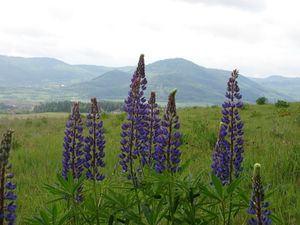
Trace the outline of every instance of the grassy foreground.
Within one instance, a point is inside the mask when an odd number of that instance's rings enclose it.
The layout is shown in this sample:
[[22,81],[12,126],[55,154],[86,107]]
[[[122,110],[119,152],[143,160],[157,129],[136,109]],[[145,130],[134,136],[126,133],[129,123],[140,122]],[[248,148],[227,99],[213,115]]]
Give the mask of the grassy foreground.
[[[277,108],[273,105],[264,105],[260,106],[248,105],[240,112],[241,117],[245,124],[245,148],[244,175],[249,176],[249,196],[251,187],[251,173],[254,162],[262,163],[262,171],[263,181],[268,192],[274,192],[269,200],[271,211],[275,212],[282,219],[286,225],[300,225],[300,103],[294,103],[288,108]],[[44,184],[53,182],[57,173],[61,171],[62,145],[67,114],[57,113],[46,113],[48,114],[18,115],[0,115],[0,128],[1,132],[8,127],[14,128],[15,132],[13,143],[12,160],[17,185],[18,207],[18,224],[23,224],[24,219],[33,215],[51,199],[43,188]],[[211,155],[216,141],[221,114],[219,107],[192,107],[178,110],[183,136],[183,144],[181,148],[183,153],[183,162],[191,158],[190,172],[195,173],[204,172],[204,179],[208,179],[210,173]],[[120,133],[120,127],[125,118],[125,114],[104,114],[103,118],[106,138],[106,161],[105,175],[112,178],[121,170],[118,164]]]

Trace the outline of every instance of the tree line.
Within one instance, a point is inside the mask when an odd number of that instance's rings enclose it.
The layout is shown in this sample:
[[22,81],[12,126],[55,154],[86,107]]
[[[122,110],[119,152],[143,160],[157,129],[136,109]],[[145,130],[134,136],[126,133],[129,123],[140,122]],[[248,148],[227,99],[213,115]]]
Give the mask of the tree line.
[[[59,101],[57,102],[47,102],[34,106],[33,112],[37,113],[46,112],[70,112],[73,102],[71,101]],[[123,109],[123,103],[121,102],[105,101],[101,101],[99,102],[100,110],[105,112],[122,111]],[[82,102],[80,102],[80,112],[85,113],[89,112],[90,108],[90,103]]]

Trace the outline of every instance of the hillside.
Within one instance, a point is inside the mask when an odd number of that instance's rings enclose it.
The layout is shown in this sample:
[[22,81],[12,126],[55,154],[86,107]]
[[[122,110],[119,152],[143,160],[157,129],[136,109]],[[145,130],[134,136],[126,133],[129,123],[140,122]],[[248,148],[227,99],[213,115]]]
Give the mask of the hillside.
[[[29,58],[0,56],[0,101],[8,103],[17,101],[38,102],[65,100],[75,100],[88,101],[91,96],[95,96],[101,99],[112,100],[123,100],[127,95],[134,67],[128,66],[118,68],[92,65],[71,65],[56,59],[48,58]],[[177,99],[179,103],[187,105],[197,105],[218,104],[223,101],[226,88],[226,82],[231,72],[224,70],[205,68],[185,59],[179,58],[162,60],[146,65],[146,76],[148,80],[148,84],[146,94],[147,97],[150,91],[157,91],[158,101],[165,102],[170,91],[174,88],[178,89]],[[286,85],[286,89],[273,88],[268,82],[261,82],[257,80],[253,80],[241,75],[238,81],[243,95],[246,102],[254,102],[259,96],[265,96],[271,101],[278,99],[285,99],[291,101],[300,99],[300,94],[295,94],[299,90],[298,86]]]
[[65,85],[71,83],[81,82],[82,81],[91,79],[96,76],[101,74],[94,75],[94,73],[83,67],[70,65],[63,62],[59,60],[51,58],[30,58],[16,57],[0,56],[0,86],[16,87],[33,86]]
[[[146,96],[151,91],[157,91],[158,101],[165,102],[169,93],[174,87],[178,89],[177,99],[179,103],[192,104],[218,104],[223,101],[226,88],[226,83],[231,71],[204,68],[185,59],[177,58],[174,59],[169,59],[161,60],[146,66],[146,75],[148,82]],[[96,96],[100,98],[115,100],[121,100],[125,98],[130,84],[131,73],[118,70],[113,70],[95,78],[93,80],[73,85],[64,89],[64,91],[71,92],[76,92],[82,97]],[[292,100],[288,96],[284,96],[276,91],[271,91],[258,84],[244,76],[240,76],[239,82],[245,101],[250,102],[254,102],[259,96],[267,96],[271,101],[279,98],[286,98]]]
[[274,76],[269,76],[271,77],[263,78],[254,78],[253,80],[259,84],[271,90],[275,91],[275,90],[282,93],[285,93],[286,95],[293,96],[293,98],[299,100],[300,98],[300,78],[296,77],[292,77]]

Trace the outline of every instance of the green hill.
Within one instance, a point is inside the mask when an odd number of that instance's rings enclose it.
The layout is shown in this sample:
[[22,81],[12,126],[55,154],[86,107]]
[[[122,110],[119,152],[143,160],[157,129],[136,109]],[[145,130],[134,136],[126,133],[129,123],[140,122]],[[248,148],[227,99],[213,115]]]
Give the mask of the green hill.
[[[90,96],[95,96],[101,99],[112,100],[123,100],[127,95],[130,83],[130,79],[135,68],[131,66],[117,68],[92,65],[71,65],[56,59],[48,58],[29,58],[0,56],[0,101],[26,101],[38,102],[62,100],[74,100],[89,101]],[[206,68],[185,59],[179,58],[161,60],[146,66],[146,76],[148,80],[148,87],[145,95],[148,96],[150,91],[157,91],[158,101],[165,102],[170,91],[174,88],[178,88],[178,93],[177,97],[178,103],[188,105],[206,105],[217,104],[223,101],[226,88],[226,83],[231,71]],[[288,91],[288,84],[286,89],[273,89],[264,83],[262,85],[253,80],[241,75],[239,79],[239,83],[244,97],[243,99],[248,102],[254,102],[258,97],[265,96],[272,102],[277,99],[284,99],[290,101],[299,99],[300,95],[295,95],[292,91]],[[297,93],[299,89],[293,91]]]
[[[178,89],[177,99],[179,103],[183,103],[187,105],[192,104],[217,104],[223,101],[226,88],[226,83],[231,72],[229,71],[205,68],[184,59],[178,58],[173,59],[168,59],[155,62],[146,66],[146,75],[148,82],[146,94],[148,96],[150,91],[157,91],[158,101],[165,102],[170,91],[174,88]],[[93,80],[63,88],[68,92],[76,92],[82,97],[96,96],[100,98],[114,100],[121,100],[125,98],[129,88],[130,83],[131,73],[118,70],[114,70],[101,75]],[[267,96],[271,101],[280,98],[292,99],[275,91],[270,91],[267,89],[244,76],[240,76],[239,81],[244,100],[250,102],[254,102],[259,96]]]
[[18,87],[31,86],[65,85],[67,83],[74,83],[83,81],[91,79],[96,76],[101,74],[95,75],[89,70],[83,67],[70,65],[56,59],[50,58],[30,58],[16,57],[0,56],[0,86]]
[[263,78],[257,78],[253,79],[254,81],[263,86],[269,89],[269,90],[278,91],[282,93],[284,93],[289,96],[291,96],[295,99],[300,99],[300,78],[296,77],[291,77],[273,76],[269,76],[271,77]]

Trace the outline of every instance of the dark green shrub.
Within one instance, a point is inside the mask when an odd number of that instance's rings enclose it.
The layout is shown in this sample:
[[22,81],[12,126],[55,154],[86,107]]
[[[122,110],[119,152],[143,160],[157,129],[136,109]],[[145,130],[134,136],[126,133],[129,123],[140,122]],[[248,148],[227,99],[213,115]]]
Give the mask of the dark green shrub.
[[283,100],[278,100],[275,104],[276,107],[280,107],[284,108],[289,107],[290,104],[287,102]]
[[259,105],[263,105],[267,103],[268,101],[268,99],[267,98],[263,96],[264,97],[259,97],[256,101],[257,104]]

